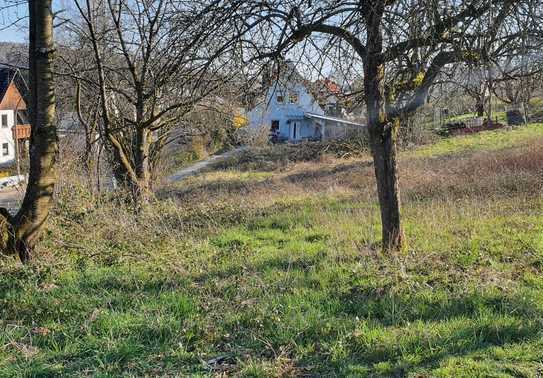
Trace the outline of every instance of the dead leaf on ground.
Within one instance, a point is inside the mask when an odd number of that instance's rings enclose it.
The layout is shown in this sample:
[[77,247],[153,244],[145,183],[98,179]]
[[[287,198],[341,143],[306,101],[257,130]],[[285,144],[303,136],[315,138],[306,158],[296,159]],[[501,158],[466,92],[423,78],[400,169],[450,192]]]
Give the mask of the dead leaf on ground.
[[35,327],[31,329],[32,334],[36,335],[45,336],[52,332],[51,331],[51,330],[45,327]]

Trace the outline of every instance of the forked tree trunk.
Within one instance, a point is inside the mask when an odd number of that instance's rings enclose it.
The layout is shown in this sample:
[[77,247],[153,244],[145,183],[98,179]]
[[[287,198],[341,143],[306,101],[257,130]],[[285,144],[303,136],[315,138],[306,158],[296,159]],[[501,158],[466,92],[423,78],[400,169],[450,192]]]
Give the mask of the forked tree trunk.
[[29,179],[24,199],[20,209],[15,217],[11,218],[4,208],[1,213],[5,216],[2,222],[4,234],[7,227],[9,238],[2,237],[4,252],[18,252],[22,262],[27,262],[30,258],[38,237],[49,215],[53,202],[54,187],[57,175],[55,167],[58,151],[58,142],[55,119],[55,103],[53,65],[54,46],[53,35],[53,23],[52,0],[29,0],[30,39],[29,48],[30,94],[30,120],[31,126]]
[[128,159],[121,155],[118,149],[114,146],[110,146],[110,158],[113,174],[118,185],[130,196],[129,199],[138,207],[147,204],[152,194],[150,153],[152,140],[152,132],[148,129],[138,130],[132,141],[132,158]]
[[364,88],[367,101],[368,123],[368,129],[374,164],[380,208],[381,212],[383,249],[387,251],[403,249],[404,241],[404,236],[401,224],[400,199],[397,171],[397,158],[396,149],[399,118],[392,123],[387,120],[385,90],[385,67],[381,54],[383,49],[382,30],[381,21],[384,9],[384,2],[378,2],[374,6],[370,7],[365,15],[367,31],[367,54],[364,66]]

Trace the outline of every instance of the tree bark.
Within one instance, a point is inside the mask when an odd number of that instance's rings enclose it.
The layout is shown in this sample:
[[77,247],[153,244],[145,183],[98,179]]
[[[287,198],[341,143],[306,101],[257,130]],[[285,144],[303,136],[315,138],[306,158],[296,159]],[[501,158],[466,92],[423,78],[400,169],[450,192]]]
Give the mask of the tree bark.
[[399,126],[399,120],[396,120],[392,123],[385,124],[385,127],[372,127],[369,132],[375,172],[381,214],[382,230],[382,237],[383,249],[387,251],[394,250],[401,250],[404,246],[405,239],[401,223],[401,209],[397,162],[397,137]]
[[52,0],[29,0],[29,18],[30,22],[29,33],[30,38],[29,49],[30,95],[29,107],[31,128],[29,177],[24,199],[21,207],[15,217],[11,217],[4,208],[0,213],[2,219],[0,223],[3,230],[7,230],[8,240],[3,237],[2,246],[4,251],[18,253],[23,264],[31,259],[34,247],[48,217],[53,203],[53,196],[57,175],[55,166],[58,153],[58,142],[55,118],[55,101],[53,68],[54,50]]
[[367,101],[368,129],[374,164],[381,213],[383,250],[387,251],[400,250],[404,245],[404,236],[401,224],[400,196],[397,171],[397,158],[396,149],[399,118],[392,123],[387,120],[385,90],[385,65],[382,57],[383,43],[381,21],[385,5],[383,1],[378,1],[372,6],[368,7],[365,16],[367,31],[367,54],[364,66],[364,88]]
[[149,201],[151,187],[150,184],[150,156],[151,132],[149,129],[139,127],[136,135],[135,156],[135,169],[138,180],[133,189],[137,192],[134,193],[134,197],[140,205]]
[[109,146],[110,156],[110,160],[114,177],[119,186],[130,196],[130,200],[138,207],[147,203],[150,199],[152,190],[151,181],[151,153],[152,131],[147,128],[138,128],[132,138],[132,147],[129,159],[127,154],[123,155],[120,153],[120,149],[115,146]]
[[483,117],[485,113],[484,95],[483,93],[483,98],[477,98],[476,105],[476,112],[478,117]]

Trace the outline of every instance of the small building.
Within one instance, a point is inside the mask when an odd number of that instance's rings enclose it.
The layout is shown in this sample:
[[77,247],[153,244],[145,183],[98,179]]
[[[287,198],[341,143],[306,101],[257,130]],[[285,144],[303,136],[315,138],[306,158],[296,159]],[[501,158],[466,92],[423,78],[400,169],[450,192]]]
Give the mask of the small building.
[[269,87],[264,101],[248,112],[249,127],[256,130],[260,129],[269,132],[270,138],[273,142],[298,142],[306,140],[317,140],[336,139],[348,137],[353,132],[361,132],[366,126],[349,120],[327,115],[317,100],[294,69],[291,69],[278,77]]
[[0,67],[0,166],[6,166],[14,163],[18,155],[25,147],[25,141],[30,138],[30,125],[28,119],[26,103],[23,94],[28,93],[28,89],[19,71],[11,68]]

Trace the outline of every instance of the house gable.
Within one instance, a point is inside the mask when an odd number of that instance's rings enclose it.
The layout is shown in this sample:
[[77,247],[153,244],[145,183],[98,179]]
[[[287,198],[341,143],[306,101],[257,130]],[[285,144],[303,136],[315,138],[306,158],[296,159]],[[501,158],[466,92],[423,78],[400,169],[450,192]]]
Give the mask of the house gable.
[[23,78],[18,70],[8,67],[0,67],[0,110],[9,110],[13,111],[18,110],[26,110],[27,106],[24,95],[28,92],[26,84]]
[[20,92],[16,86],[13,79],[8,85],[0,102],[0,110],[26,110],[26,104]]
[[268,89],[264,102],[258,105],[247,114],[252,127],[271,127],[272,121],[278,121],[283,135],[289,127],[288,122],[295,119],[303,119],[305,112],[311,112],[319,114],[325,114],[312,95],[303,84],[289,81],[278,81]]

